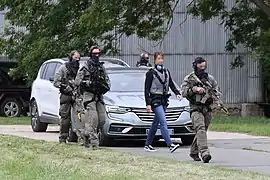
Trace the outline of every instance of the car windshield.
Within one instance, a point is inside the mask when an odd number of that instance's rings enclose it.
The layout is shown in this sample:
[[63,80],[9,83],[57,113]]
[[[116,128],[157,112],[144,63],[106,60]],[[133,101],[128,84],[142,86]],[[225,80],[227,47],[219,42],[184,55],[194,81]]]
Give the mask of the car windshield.
[[103,61],[105,66],[113,66],[117,67],[124,66],[126,67],[126,64],[121,61],[114,60],[110,59],[102,59],[101,57],[101,61]]
[[[120,60],[116,59],[109,58],[103,57],[102,58],[101,56],[100,61],[104,62],[104,66],[105,68],[114,67],[129,67],[128,65]],[[89,58],[87,57],[82,57],[80,63],[82,64],[86,62]],[[65,59],[66,61],[68,60],[66,59]]]
[[126,73],[113,73],[109,74],[109,76],[111,83],[111,90],[109,91],[116,92],[143,92],[144,90],[145,73],[141,72],[130,72]]

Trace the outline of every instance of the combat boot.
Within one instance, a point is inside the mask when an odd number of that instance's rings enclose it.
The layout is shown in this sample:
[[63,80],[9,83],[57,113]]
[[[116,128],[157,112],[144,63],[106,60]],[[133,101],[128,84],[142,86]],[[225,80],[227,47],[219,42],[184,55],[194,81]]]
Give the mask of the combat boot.
[[92,145],[92,149],[95,150],[99,149],[99,146],[97,145]]
[[86,148],[90,148],[90,146],[89,137],[87,136],[85,137],[84,138],[84,147]]
[[67,141],[68,133],[60,133],[59,139],[59,143],[67,143]]
[[84,146],[84,139],[82,137],[78,137],[78,145],[80,146]]
[[211,159],[212,158],[210,154],[207,154],[203,156],[202,159],[204,163],[209,163],[209,162]]
[[190,154],[189,156],[195,161],[201,161],[201,160],[198,154]]
[[66,143],[67,141],[67,139],[63,138],[59,138],[59,143],[61,144],[62,143]]

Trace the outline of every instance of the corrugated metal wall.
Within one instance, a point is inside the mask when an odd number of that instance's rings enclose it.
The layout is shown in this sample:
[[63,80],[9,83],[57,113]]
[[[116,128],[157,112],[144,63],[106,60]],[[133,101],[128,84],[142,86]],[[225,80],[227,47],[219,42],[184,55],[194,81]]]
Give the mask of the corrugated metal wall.
[[[148,41],[145,39],[140,39],[135,36],[128,37],[124,37],[120,40],[121,54],[121,58],[134,67],[139,58],[139,54],[145,51],[152,53],[156,51],[162,51],[165,55],[165,64],[170,70],[176,83],[180,85],[185,75],[192,71],[191,65],[196,56],[203,56],[208,62],[208,72],[214,76],[219,83],[221,91],[223,92],[222,100],[226,103],[262,102],[262,88],[259,69],[258,62],[254,61],[251,56],[247,54],[247,50],[240,46],[235,53],[231,53],[225,52],[225,44],[228,39],[229,33],[224,31],[224,28],[220,26],[220,22],[218,19],[214,19],[203,24],[198,20],[186,15],[186,5],[188,4],[188,0],[183,0],[175,12],[173,25],[171,29],[160,46],[154,46],[158,43]],[[232,70],[230,68],[230,61],[231,63],[238,54],[241,54],[246,64],[243,68],[239,68]],[[232,7],[233,1],[229,0],[226,4],[230,7]],[[185,21],[180,27],[179,25],[185,20]]]
[[[132,66],[134,66],[139,59],[139,56],[144,50],[153,54],[156,51],[161,51],[165,53],[165,64],[170,70],[176,83],[180,85],[185,75],[192,71],[191,64],[195,57],[202,56],[208,60],[208,72],[214,76],[219,83],[223,95],[222,100],[226,103],[262,102],[262,88],[258,63],[252,59],[252,57],[247,54],[247,50],[240,46],[235,53],[229,53],[225,52],[224,48],[229,35],[220,25],[220,21],[218,19],[214,19],[203,24],[198,20],[186,15],[186,6],[191,0],[181,0],[180,3],[175,12],[173,24],[171,29],[160,46],[156,46],[157,42],[151,42],[145,39],[140,39],[135,36],[123,37],[120,41],[121,54],[120,58],[124,60]],[[243,68],[238,68],[231,71],[229,65],[239,52],[242,55],[246,64]],[[4,14],[0,13],[0,24],[1,32],[5,23]],[[234,0],[227,0],[226,3],[229,8],[233,7]],[[179,26],[184,20],[185,22],[180,26]]]

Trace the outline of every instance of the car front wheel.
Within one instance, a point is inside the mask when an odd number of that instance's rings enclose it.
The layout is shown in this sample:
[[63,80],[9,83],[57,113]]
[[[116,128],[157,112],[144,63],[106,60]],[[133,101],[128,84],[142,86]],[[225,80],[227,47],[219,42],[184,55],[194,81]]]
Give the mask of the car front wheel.
[[35,100],[31,102],[30,110],[31,120],[31,126],[33,131],[36,132],[46,132],[48,125],[47,123],[40,122],[40,118],[39,116],[37,104]]
[[186,136],[181,138],[182,143],[183,145],[187,145],[187,146],[192,144],[193,141],[195,137],[194,135],[192,136]]

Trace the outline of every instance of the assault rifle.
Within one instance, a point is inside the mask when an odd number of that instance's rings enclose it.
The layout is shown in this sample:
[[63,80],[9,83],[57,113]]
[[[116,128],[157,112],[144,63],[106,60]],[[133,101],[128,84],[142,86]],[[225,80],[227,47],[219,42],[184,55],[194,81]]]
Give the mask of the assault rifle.
[[[106,86],[108,85],[107,82],[106,77],[104,75],[104,70],[103,66],[104,62],[100,62],[96,64],[88,64],[89,68],[89,69],[86,70],[91,74],[89,81],[91,82],[91,86],[90,91],[91,91],[95,94],[100,95],[104,94],[110,90],[110,87]],[[87,62],[90,63],[92,62]],[[88,87],[83,87],[86,88]]]
[[221,110],[226,114],[229,115],[229,111],[228,110],[224,105],[222,101],[220,99],[220,95],[222,95],[222,93],[216,89],[214,89],[210,82],[207,80],[203,82],[196,77],[193,76],[193,77],[195,80],[200,86],[201,87],[205,89],[205,93],[203,97],[200,101],[202,104],[205,104],[208,99],[211,98],[213,99],[214,103],[216,103]]
[[[74,88],[72,80],[67,80],[65,77],[64,79],[63,77],[62,82],[60,86],[60,92],[64,94],[68,94],[73,95],[73,90]],[[68,86],[72,88],[72,91],[71,92],[67,92],[66,89]]]

